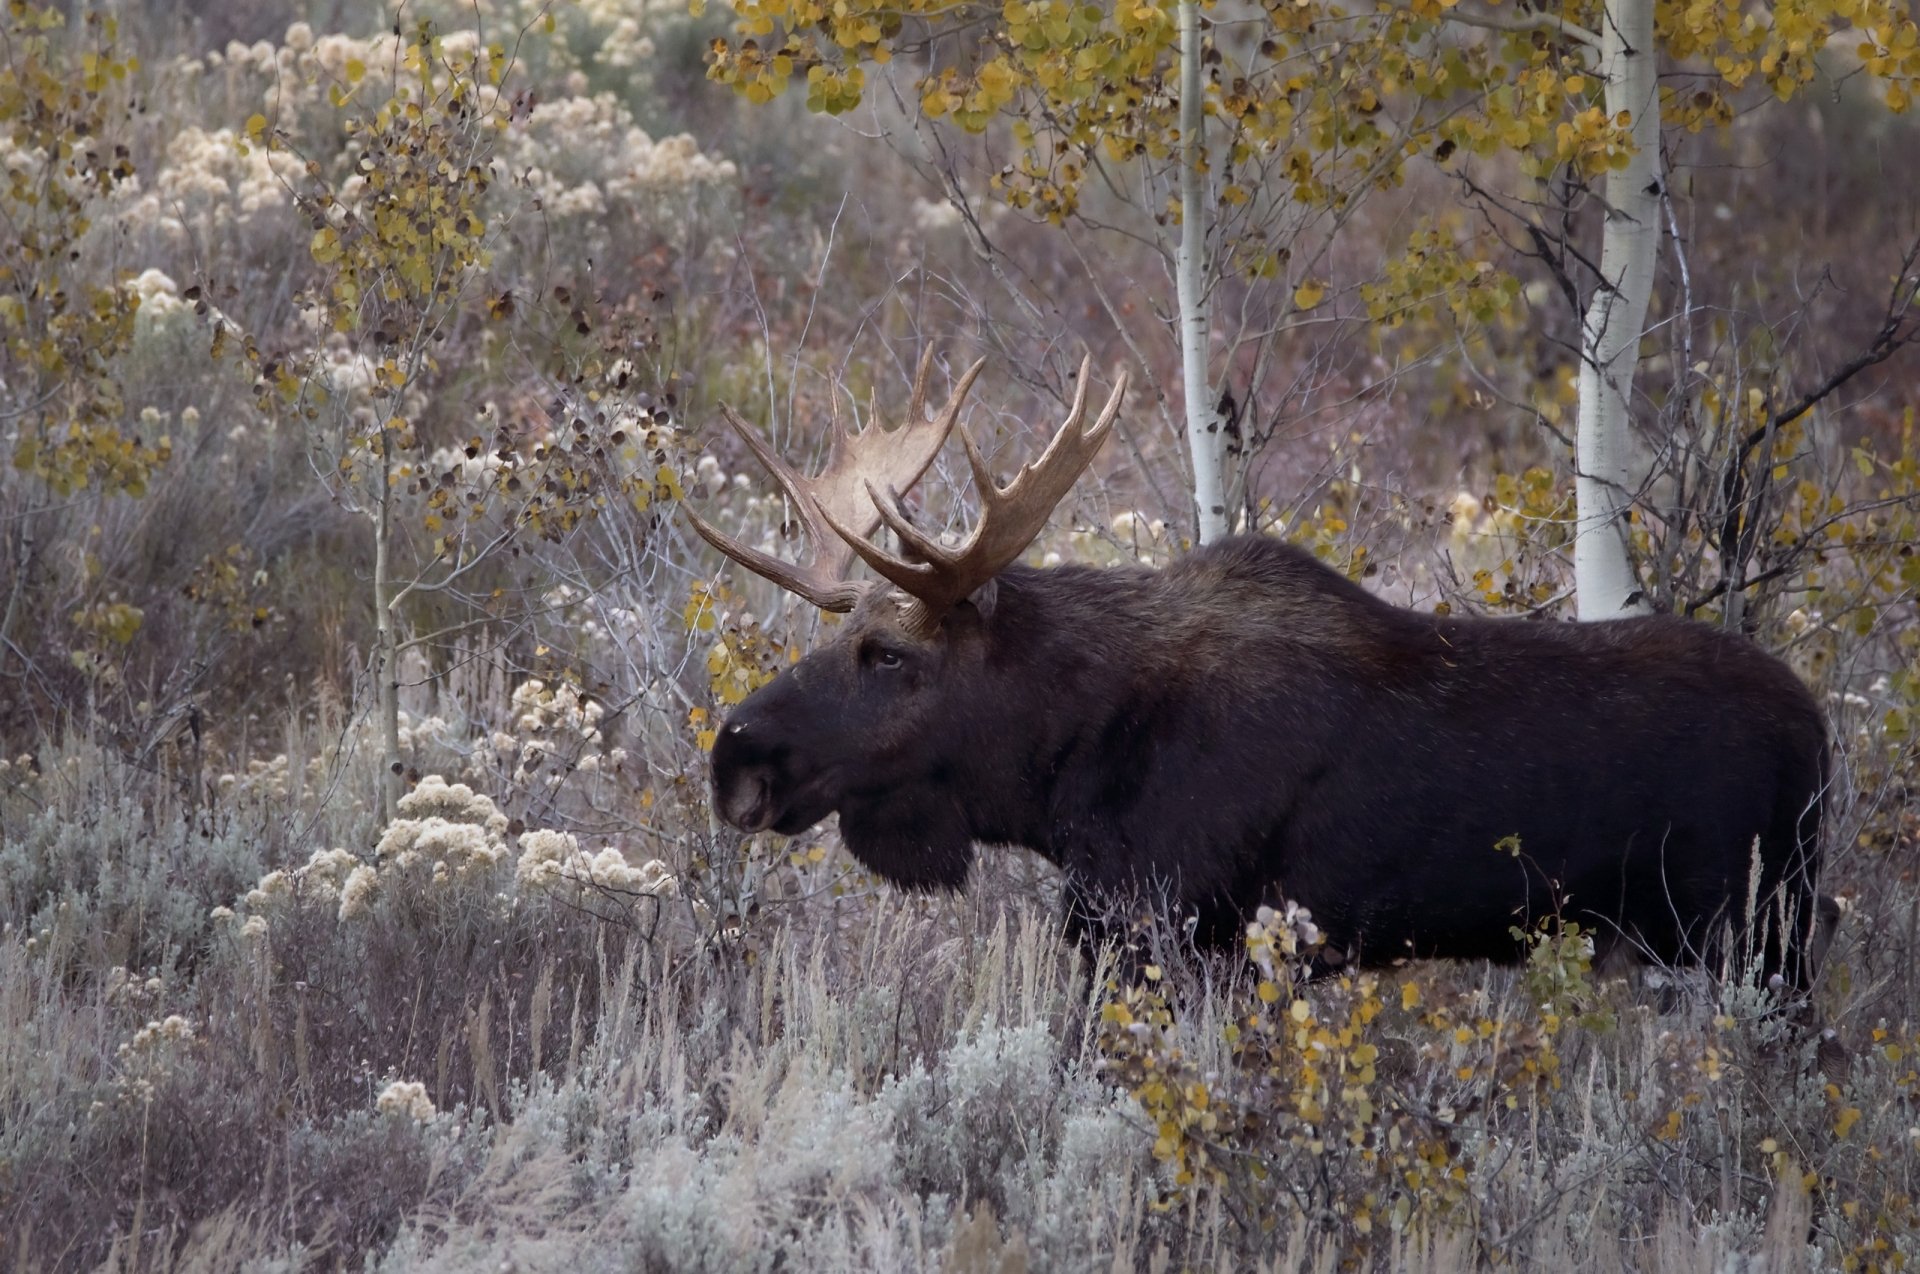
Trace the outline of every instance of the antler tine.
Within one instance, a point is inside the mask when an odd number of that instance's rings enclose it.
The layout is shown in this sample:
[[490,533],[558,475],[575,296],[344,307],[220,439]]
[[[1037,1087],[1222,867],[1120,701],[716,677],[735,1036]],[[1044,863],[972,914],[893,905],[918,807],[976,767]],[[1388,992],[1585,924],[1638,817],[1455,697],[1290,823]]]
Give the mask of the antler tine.
[[715,528],[689,506],[685,510],[696,531],[719,552],[781,587],[799,596],[823,610],[837,612],[851,611],[867,590],[860,582],[831,579],[813,563],[803,568],[743,544]]
[[[932,364],[933,349],[930,344],[923,352],[915,373],[908,407],[906,424],[916,424],[925,419],[925,408],[927,384]],[[980,360],[973,370],[977,372],[984,360]]]
[[776,454],[766,442],[727,403],[721,403],[720,408],[724,419],[761,463],[773,476],[797,507],[810,534],[822,529],[819,519],[814,482],[801,476]]
[[849,611],[871,585],[844,579],[860,544],[882,523],[881,499],[873,493],[879,485],[892,492],[910,490],[924,474],[949,436],[985,360],[976,361],[959,379],[945,408],[933,418],[924,414],[925,393],[932,363],[931,349],[922,357],[916,373],[908,420],[889,430],[874,411],[866,427],[857,431],[841,422],[836,398],[829,430],[828,464],[817,477],[804,478],[774,453],[767,443],[729,407],[722,403],[723,417],[786,492],[811,541],[811,556],[804,566],[788,563],[727,536],[688,509],[696,530],[719,551],[755,572],[827,610]]
[[882,521],[876,503],[867,490],[867,484],[904,493],[919,481],[946,441],[985,362],[977,361],[959,378],[946,406],[935,417],[924,416],[922,406],[931,359],[930,355],[919,364],[911,416],[896,427],[887,428],[876,413],[858,434],[849,430],[836,436],[826,471],[807,482],[819,508],[842,538],[872,536]]
[[[975,587],[1017,557],[1037,535],[1056,506],[1067,495],[1105,441],[1117,416],[1129,381],[1123,371],[1094,425],[1082,430],[1091,365],[1090,355],[1082,364],[1074,401],[1067,417],[1039,459],[1025,466],[1002,488],[986,478],[981,487],[982,519],[959,556],[968,558],[978,543],[981,555],[975,569],[986,573],[972,583]],[[961,428],[962,441],[977,477],[986,473],[986,465],[968,431]]]
[[[925,427],[934,422],[925,416],[925,400],[928,381],[933,359],[933,350],[930,345],[923,353],[915,371],[908,406],[902,419],[890,429],[881,429],[882,433],[898,434],[904,431]],[[834,427],[832,441],[836,452],[843,443],[851,444],[859,437],[880,427],[883,421],[878,399],[878,389],[876,385],[870,391],[867,423],[857,436],[851,425],[844,429],[838,428],[838,398],[834,400]],[[981,359],[969,372],[955,392],[954,401],[964,397],[972,382],[972,377],[985,362]],[[833,467],[834,455],[830,455],[829,470]]]
[[1129,381],[1123,371],[1095,424],[1082,430],[1091,358],[1082,364],[1074,401],[1067,418],[1038,460],[1023,467],[1004,488],[996,484],[981,452],[964,425],[959,430],[980,493],[982,516],[963,546],[947,549],[908,521],[895,492],[883,492],[870,481],[866,490],[880,519],[925,562],[911,562],[889,554],[828,514],[829,523],[875,571],[921,603],[924,622],[935,622],[944,611],[995,576],[1025,550],[1101,447],[1117,417]]
[[724,419],[785,490],[806,529],[813,552],[806,565],[793,564],[744,544],[714,527],[689,506],[686,511],[699,535],[724,555],[826,611],[850,611],[865,591],[863,586],[843,579],[852,557],[847,547],[829,532],[811,482],[797,474],[724,402],[720,407]]

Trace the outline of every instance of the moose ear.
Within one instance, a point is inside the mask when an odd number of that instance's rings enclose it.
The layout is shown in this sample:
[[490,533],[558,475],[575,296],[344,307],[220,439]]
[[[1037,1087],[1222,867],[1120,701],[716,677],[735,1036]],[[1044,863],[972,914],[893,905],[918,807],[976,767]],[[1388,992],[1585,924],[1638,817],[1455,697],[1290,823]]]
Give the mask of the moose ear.
[[990,619],[997,599],[997,577],[987,581],[972,592],[960,605],[964,607],[972,607],[981,623]]

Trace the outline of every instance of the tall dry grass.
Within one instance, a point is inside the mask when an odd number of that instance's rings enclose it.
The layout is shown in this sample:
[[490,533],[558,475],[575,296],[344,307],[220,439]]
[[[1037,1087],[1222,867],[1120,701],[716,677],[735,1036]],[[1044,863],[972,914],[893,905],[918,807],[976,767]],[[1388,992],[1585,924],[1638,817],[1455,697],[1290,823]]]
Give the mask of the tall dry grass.
[[[338,354],[322,377],[349,411],[364,409],[365,350],[310,329],[299,296],[318,279],[289,190],[232,142],[268,106],[325,170],[343,181],[354,158],[322,86],[282,78],[326,31],[257,5],[180,27],[164,5],[123,15],[145,62],[126,136],[154,209],[103,209],[92,277],[157,271],[117,376],[133,431],[167,430],[175,451],[141,500],[90,490],[58,500],[11,467],[0,472],[0,753],[0,1264],[10,1268],[1061,1269],[1894,1268],[1913,1259],[1920,1116],[1914,583],[1901,575],[1915,454],[1899,385],[1818,423],[1780,463],[1866,509],[1823,561],[1825,596],[1783,580],[1750,617],[1830,703],[1839,751],[1827,886],[1850,903],[1806,1028],[1730,970],[1658,994],[1602,979],[1558,946],[1521,971],[1432,964],[1301,990],[1320,1076],[1256,1065],[1232,1042],[1259,995],[1246,961],[1190,953],[1162,932],[1152,1004],[1058,939],[1057,877],[1023,853],[989,851],[963,896],[906,897],[862,875],[831,834],[741,840],[706,809],[702,729],[812,639],[814,623],[756,581],[727,581],[670,514],[613,509],[567,536],[524,544],[463,596],[418,599],[403,692],[407,781],[466,783],[500,814],[454,817],[463,857],[401,863],[374,808],[382,770],[369,721],[370,545],[306,432],[258,394],[256,369],[209,357],[214,309],[271,351]],[[618,6],[581,5],[518,68],[552,110],[502,154],[529,184],[503,181],[496,290],[515,293],[523,322],[458,324],[415,405],[423,439],[454,450],[503,422],[529,439],[576,408],[644,416],[650,456],[731,531],[782,548],[785,512],[740,448],[706,428],[715,400],[736,403],[798,456],[817,452],[828,407],[898,402],[920,343],[995,350],[1006,385],[980,395],[972,426],[1010,464],[1032,445],[1084,343],[1117,360],[1123,345],[1046,229],[996,220],[997,242],[1037,262],[1025,283],[1057,305],[1038,322],[1004,293],[934,198],[902,198],[925,155],[875,149],[865,133],[694,97],[703,26],[656,5],[616,41]],[[1565,601],[1555,510],[1567,480],[1537,422],[1465,401],[1458,365],[1389,362],[1357,327],[1248,387],[1285,426],[1260,462],[1258,519],[1410,603],[1524,611]],[[1792,189],[1755,198],[1753,168],[1702,169],[1700,199],[1739,205],[1738,233],[1697,244],[1693,261],[1719,360],[1765,345],[1794,368],[1823,366],[1858,333],[1844,295],[1868,290],[1901,181],[1849,149],[1814,182],[1804,119],[1739,141],[1789,160]],[[1085,562],[1162,561],[1182,548],[1178,447],[1143,410],[1036,551]],[[1517,399],[1559,377],[1550,318],[1475,347]],[[735,178],[594,204],[617,179],[698,167],[660,139],[689,126]],[[1810,223],[1846,287],[1801,300],[1784,241]],[[1137,314],[1157,304],[1153,258],[1117,249],[1102,284]],[[967,474],[950,456],[929,483],[928,519],[964,518]],[[81,617],[120,604],[143,614],[125,647],[93,642]],[[1291,1118],[1318,1082],[1337,1100],[1338,1138]],[[1191,1125],[1194,1083],[1245,1124]],[[1356,221],[1381,235],[1437,183]],[[432,558],[419,504],[408,504],[410,567]],[[1416,1134],[1430,1150],[1411,1178],[1390,1160]],[[1216,1169],[1186,1183],[1165,1143]],[[556,855],[521,871],[530,832]],[[1148,1057],[1188,1085],[1149,1087]],[[1110,1007],[1157,1017],[1117,1033]],[[364,53],[387,22],[351,33]]]
[[[469,880],[388,875],[364,910],[343,916],[339,893],[305,887],[297,870],[316,844],[372,845],[381,831],[347,794],[371,782],[315,731],[300,742],[311,780],[285,791],[234,785],[214,808],[191,809],[170,778],[78,740],[7,768],[0,811],[0,1230],[10,1268],[259,1268],[263,1267],[760,1269],[1417,1268],[1792,1269],[1824,1264],[1883,1267],[1910,1248],[1916,1117],[1913,885],[1887,864],[1846,878],[1854,899],[1816,998],[1846,1053],[1774,1010],[1763,989],[1693,974],[1666,995],[1566,967],[1404,966],[1369,989],[1337,980],[1303,989],[1316,1021],[1336,1025],[1367,994],[1385,1002],[1359,1037],[1327,1036],[1330,1058],[1367,1041],[1383,1137],[1391,1110],[1451,1121],[1434,1179],[1458,1183],[1456,1202],[1420,1204],[1397,1221],[1369,1141],[1319,1146],[1282,1134],[1213,1137],[1221,1176],[1183,1187],[1155,1153],[1159,1130],[1102,1017],[1115,971],[1062,944],[1046,876],[1017,854],[987,854],[966,895],[926,899],[871,884],[835,852],[819,863],[767,844],[738,847],[760,862],[762,903],[746,916],[724,912],[729,863],[716,837],[687,835],[666,863],[683,889],[669,900],[634,889],[539,890],[518,882],[510,861]],[[1150,1036],[1226,1102],[1251,1082],[1281,1111],[1307,1090],[1253,1074],[1227,1031],[1255,1003],[1246,962],[1191,953],[1162,933],[1158,972],[1171,1019]],[[1550,1063],[1551,1082],[1512,1081],[1514,1058]],[[423,737],[415,761],[442,769],[459,755]],[[275,869],[295,883],[250,898]],[[1372,1223],[1356,1230],[1353,1211],[1375,1194]],[[1541,1044],[1547,1014],[1566,1020]]]

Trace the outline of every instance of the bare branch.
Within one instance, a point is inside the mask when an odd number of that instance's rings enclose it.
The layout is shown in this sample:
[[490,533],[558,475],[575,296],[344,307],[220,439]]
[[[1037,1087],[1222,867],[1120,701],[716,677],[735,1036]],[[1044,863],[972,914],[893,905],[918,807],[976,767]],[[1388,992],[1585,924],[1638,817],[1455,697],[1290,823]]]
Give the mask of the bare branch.
[[1471,27],[1515,34],[1523,34],[1542,31],[1560,35],[1573,40],[1591,49],[1598,50],[1602,43],[1599,35],[1553,13],[1537,11],[1513,17],[1501,17],[1456,9],[1445,16],[1445,21]]
[[1741,453],[1742,460],[1771,433],[1805,414],[1862,372],[1885,361],[1907,346],[1920,341],[1920,325],[1910,325],[1914,304],[1920,293],[1913,278],[1915,264],[1920,258],[1920,236],[1904,252],[1881,326],[1866,347],[1789,406],[1773,413],[1765,424],[1754,429],[1744,441]]

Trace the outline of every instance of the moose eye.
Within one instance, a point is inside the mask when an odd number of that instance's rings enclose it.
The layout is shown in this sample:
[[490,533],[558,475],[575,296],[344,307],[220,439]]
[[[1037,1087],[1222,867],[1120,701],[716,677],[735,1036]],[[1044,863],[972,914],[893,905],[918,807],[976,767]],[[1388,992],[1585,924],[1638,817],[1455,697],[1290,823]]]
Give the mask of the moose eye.
[[876,644],[865,646],[861,653],[862,662],[869,668],[884,671],[896,671],[903,667],[905,662],[904,658],[898,651]]

